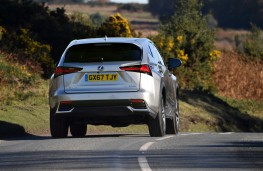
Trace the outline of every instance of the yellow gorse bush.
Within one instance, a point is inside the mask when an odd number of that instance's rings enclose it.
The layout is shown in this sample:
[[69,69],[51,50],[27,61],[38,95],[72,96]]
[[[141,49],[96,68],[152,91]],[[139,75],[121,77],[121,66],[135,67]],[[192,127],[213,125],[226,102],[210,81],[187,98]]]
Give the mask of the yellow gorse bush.
[[189,58],[187,53],[186,55],[184,50],[176,50],[177,55],[177,59],[178,58],[185,64],[188,60]]
[[221,52],[218,50],[213,50],[213,51],[209,53],[210,61],[213,61],[219,58],[220,58]]
[[31,77],[32,75],[28,70],[26,66],[25,65],[21,65],[20,68],[21,73],[27,76],[27,77]]
[[54,66],[54,62],[50,54],[51,50],[51,46],[46,44],[43,44],[37,41],[33,40],[30,36],[29,31],[28,29],[22,29],[24,28],[20,29],[20,35],[19,35],[17,40],[20,44],[23,50],[23,55],[24,55],[29,59],[41,65],[45,66],[45,71],[43,72],[47,73],[53,70]]
[[176,38],[177,43],[176,50],[175,50],[177,58],[181,60],[183,63],[184,64],[186,64],[189,59],[188,54],[186,54],[184,49],[183,44],[184,37],[182,35],[178,35]]
[[101,27],[104,31],[107,36],[118,37],[116,36],[125,37],[132,37],[132,33],[130,25],[127,19],[122,16],[118,13],[117,13],[113,15],[112,15],[103,23]]
[[182,44],[183,38],[183,36],[177,36],[177,40],[179,44]]
[[166,43],[166,49],[164,50],[168,50],[166,51],[171,52],[174,48],[175,45],[173,39],[169,37],[168,36]]
[[24,51],[26,55],[33,56],[36,54],[43,56],[40,58],[45,58],[49,56],[51,49],[50,45],[42,44],[36,41],[29,37],[29,30],[27,29],[21,29],[21,35],[19,36],[19,40],[26,46],[25,51]]
[[[12,53],[16,54],[17,59],[20,63],[19,68],[23,71],[19,72],[31,78],[32,74],[23,68],[21,68],[21,63],[27,64],[30,60],[32,64],[32,68],[36,66],[43,66],[43,70],[45,74],[48,72],[52,72],[52,71],[54,67],[54,61],[51,56],[51,46],[47,44],[44,44],[33,39],[30,33],[31,33],[29,29],[21,28],[15,32],[10,31],[0,26],[0,41],[3,34],[7,35],[2,40],[4,43],[9,52]],[[42,72],[41,70],[38,71]]]
[[153,40],[158,48],[161,50],[164,49],[164,40],[165,42],[164,37],[158,36],[157,36],[153,38]]
[[178,36],[174,38],[175,37],[167,36],[167,37],[163,35],[160,34],[152,38],[156,45],[160,50],[163,55],[166,59],[167,61],[167,58],[172,57],[172,58],[175,57],[179,59],[185,64],[189,59],[188,54],[186,54],[184,49],[183,48],[183,36]]
[[[19,85],[21,83],[30,83],[35,79],[32,73],[29,68],[25,65],[20,64],[16,62],[10,62],[12,63],[5,61],[6,60],[0,58],[0,73],[2,74],[1,77],[2,83],[6,82],[10,83],[8,84],[14,83]],[[1,55],[3,55],[2,53]]]

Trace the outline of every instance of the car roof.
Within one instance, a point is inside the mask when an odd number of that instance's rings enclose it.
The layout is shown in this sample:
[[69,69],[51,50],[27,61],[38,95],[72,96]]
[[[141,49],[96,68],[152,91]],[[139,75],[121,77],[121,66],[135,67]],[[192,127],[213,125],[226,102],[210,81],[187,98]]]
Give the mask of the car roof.
[[70,47],[74,45],[82,44],[97,43],[127,43],[138,44],[138,42],[141,46],[142,45],[147,42],[149,42],[149,39],[145,38],[135,38],[119,37],[105,37],[101,38],[92,38],[82,39],[74,40],[70,43],[68,47]]

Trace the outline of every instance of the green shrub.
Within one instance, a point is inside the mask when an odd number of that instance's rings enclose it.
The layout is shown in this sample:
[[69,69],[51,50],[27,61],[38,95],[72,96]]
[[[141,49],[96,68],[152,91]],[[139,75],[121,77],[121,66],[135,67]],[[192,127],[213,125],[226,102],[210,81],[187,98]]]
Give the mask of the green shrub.
[[[15,38],[18,34],[20,28],[28,29],[30,32],[30,37],[34,40],[51,46],[51,56],[56,63],[60,59],[61,55],[70,41],[77,39],[92,37],[97,37],[97,32],[96,28],[86,24],[85,17],[83,21],[79,21],[80,18],[74,20],[70,20],[69,16],[65,12],[65,8],[58,8],[54,10],[49,10],[45,3],[38,3],[32,0],[1,0],[0,7],[0,25],[7,29],[9,38]],[[0,44],[0,50],[7,50],[13,52],[16,50],[12,44],[17,44],[16,39],[9,39],[3,43]],[[12,46],[8,48],[7,44]],[[2,42],[5,36],[4,36],[1,42]]]
[[[182,60],[184,65],[179,69],[175,71],[178,74],[181,81],[181,86],[186,89],[194,89],[209,90],[213,89],[213,85],[212,78],[213,67],[212,62],[218,58],[221,52],[214,50],[214,31],[209,28],[206,23],[205,18],[201,13],[201,9],[202,5],[198,0],[178,0],[176,3],[176,9],[174,15],[169,22],[162,25],[161,28],[161,32],[160,36],[163,42],[161,43],[165,48],[159,45],[159,47],[164,54],[169,57],[176,57]],[[167,50],[167,46],[171,50],[169,51]]]
[[259,59],[263,59],[263,41],[262,32],[259,28],[254,25],[252,25],[251,34],[247,36],[247,37],[246,41],[245,41],[243,46],[245,55],[248,57],[259,58]]
[[52,73],[55,66],[54,67],[54,62],[50,55],[51,49],[50,45],[44,44],[43,44],[32,39],[29,34],[29,30],[25,29],[21,29],[21,33],[18,38],[18,40],[23,48],[23,53],[30,59],[34,61],[36,61],[42,66],[44,73],[45,76],[47,76],[51,74]]
[[88,17],[83,14],[84,13],[76,12],[72,12],[74,13],[70,15],[70,21],[74,23],[80,23],[84,25],[88,25],[87,26],[91,25],[91,22]]
[[36,66],[39,65],[42,67],[43,71],[43,76],[47,77],[53,72],[54,68],[54,62],[50,55],[51,49],[50,45],[44,44],[43,44],[31,38],[30,34],[28,29],[21,29],[16,33],[7,31],[5,35],[3,40],[6,47],[5,48],[7,51],[15,53],[18,55],[19,61],[26,63],[28,61],[29,61]]
[[99,26],[104,22],[105,22],[106,19],[107,18],[99,13],[93,13],[95,14],[91,14],[89,17],[89,18],[93,25],[98,26]]

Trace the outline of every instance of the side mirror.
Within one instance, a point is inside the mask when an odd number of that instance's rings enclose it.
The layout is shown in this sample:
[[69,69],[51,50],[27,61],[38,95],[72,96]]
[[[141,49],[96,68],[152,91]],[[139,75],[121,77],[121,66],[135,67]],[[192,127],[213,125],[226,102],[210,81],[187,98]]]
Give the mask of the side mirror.
[[168,61],[168,69],[171,70],[180,66],[181,66],[182,63],[180,59],[174,58],[169,58]]

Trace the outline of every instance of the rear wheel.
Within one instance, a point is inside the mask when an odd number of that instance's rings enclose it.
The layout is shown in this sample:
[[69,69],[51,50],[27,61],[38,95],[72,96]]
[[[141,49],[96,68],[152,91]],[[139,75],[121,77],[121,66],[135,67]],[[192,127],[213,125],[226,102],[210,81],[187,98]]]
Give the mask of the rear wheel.
[[177,99],[177,103],[176,110],[173,115],[172,119],[167,119],[167,123],[166,134],[175,134],[177,135],[179,131],[179,104]]
[[70,127],[70,131],[72,136],[75,137],[84,137],[86,135],[87,129],[87,125],[85,124],[71,124]]
[[166,134],[175,134],[176,130],[175,125],[176,125],[174,116],[173,119],[167,119],[166,121],[167,123]]
[[148,125],[149,131],[151,137],[161,137],[165,135],[166,126],[165,109],[164,104],[164,100],[162,97],[161,99],[159,111],[155,119],[151,118],[150,117]]
[[180,117],[179,104],[179,99],[177,99],[177,107],[175,115],[176,116],[175,120],[176,118],[176,125],[175,129],[176,127],[175,134],[177,134],[179,133],[180,124],[180,120],[179,115]]
[[69,124],[68,123],[66,119],[61,117],[56,116],[55,114],[56,113],[51,110],[50,111],[50,128],[51,136],[54,138],[63,138],[67,137]]

